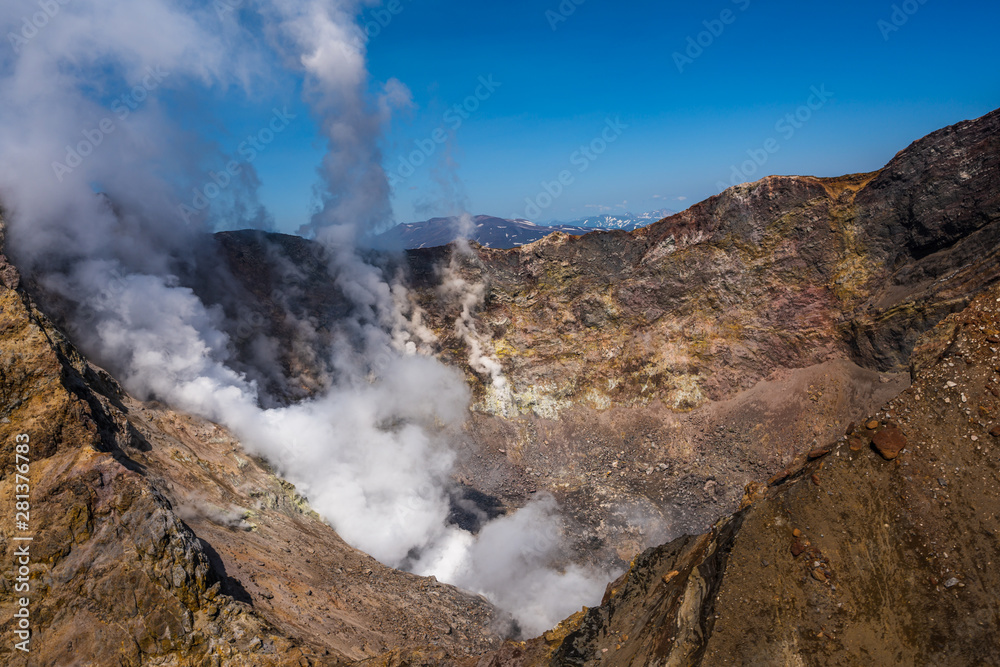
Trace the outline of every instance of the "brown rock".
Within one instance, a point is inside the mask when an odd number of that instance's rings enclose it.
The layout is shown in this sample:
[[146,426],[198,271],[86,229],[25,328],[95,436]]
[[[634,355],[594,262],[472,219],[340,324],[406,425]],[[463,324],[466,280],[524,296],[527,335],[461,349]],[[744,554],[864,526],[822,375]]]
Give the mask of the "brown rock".
[[865,424],[866,428],[870,430],[874,430],[878,428],[880,426],[880,422],[876,420],[870,420]]
[[793,536],[797,538],[802,536],[802,534],[801,530],[797,528],[793,530]]
[[822,583],[824,583],[828,580],[825,574],[821,569],[817,568],[816,567],[811,574],[813,579]]
[[820,447],[810,451],[808,454],[808,458],[812,460],[820,458],[829,454],[831,450],[829,447]]
[[887,428],[875,434],[872,441],[879,452],[885,459],[890,460],[895,459],[899,454],[907,445],[907,440],[901,431],[897,428]]
[[798,557],[806,551],[807,546],[800,540],[796,539],[791,546],[791,552],[794,557]]
[[812,475],[811,476],[811,480],[815,486],[820,486],[820,480],[818,476],[819,475],[814,474]]
[[789,477],[791,473],[791,469],[787,468],[775,474],[768,482],[768,486],[773,486],[778,484],[784,481]]
[[990,435],[994,437],[1000,437],[1000,426],[996,426],[990,431]]
[[849,446],[851,451],[861,451],[864,447],[864,441],[857,437],[853,437],[849,439]]

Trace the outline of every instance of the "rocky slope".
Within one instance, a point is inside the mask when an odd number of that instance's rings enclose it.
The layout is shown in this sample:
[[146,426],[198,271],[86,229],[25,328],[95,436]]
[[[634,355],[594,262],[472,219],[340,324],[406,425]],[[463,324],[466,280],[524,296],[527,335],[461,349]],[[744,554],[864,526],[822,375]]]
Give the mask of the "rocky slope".
[[996,665],[996,647],[1000,637],[1000,604],[997,600],[1000,509],[1000,288],[992,288],[961,313],[949,317],[920,340],[912,359],[914,385],[833,442],[827,443],[764,485],[750,487],[741,510],[698,537],[687,536],[638,555],[625,575],[610,585],[602,605],[568,620],[561,628],[527,644],[513,644],[477,665],[848,665]]
[[[692,509],[702,518],[728,505],[739,511],[704,531],[691,522],[669,525],[680,538],[641,553],[606,594],[604,602],[530,643],[508,645],[475,665],[619,665],[992,664],[1000,630],[992,563],[1000,553],[995,535],[999,496],[997,462],[1000,323],[997,316],[1000,237],[1000,112],[937,132],[907,148],[880,172],[837,179],[772,178],[727,192],[633,235],[599,234],[577,239],[556,236],[509,254],[483,250],[461,261],[464,274],[490,284],[478,329],[500,357],[511,391],[506,394],[480,379],[477,425],[492,424],[520,465],[543,472],[541,484],[581,479],[582,500],[562,493],[563,502],[604,528],[615,513],[596,510],[608,498],[649,500],[652,506]],[[566,472],[567,450],[594,466],[590,476]],[[910,373],[871,375],[867,394],[860,367]],[[652,474],[667,473],[644,488],[635,483],[658,460]],[[656,498],[656,490],[684,491],[686,480],[689,496]],[[627,531],[605,530],[609,541],[622,545]],[[444,354],[461,363],[464,350],[454,343]],[[418,268],[450,260],[417,255]],[[732,494],[706,503],[705,495],[721,488]],[[915,384],[898,398],[899,384],[913,378]],[[737,502],[736,480],[750,482]]]
[[912,386],[871,414],[860,414],[840,438],[809,451],[764,484],[749,484],[739,510],[701,534],[685,536],[637,555],[623,576],[609,585],[601,605],[574,615],[541,637],[525,642],[509,642],[502,649],[475,659],[456,660],[400,651],[361,664],[472,667],[751,665],[994,665],[1000,633],[1000,604],[995,594],[1000,581],[995,561],[1000,553],[1000,287],[994,286],[920,338],[911,357]]
[[[84,665],[338,665],[403,646],[435,648],[444,655],[476,654],[496,644],[504,623],[485,600],[419,577],[389,569],[345,544],[265,463],[249,458],[231,436],[215,425],[129,398],[109,375],[84,359],[20,288],[18,272],[0,254],[0,388],[3,410],[0,420],[0,494],[11,501],[0,520],[0,548],[5,563],[15,563],[15,551],[25,544],[14,537],[30,535],[30,620],[34,635],[29,656],[15,649],[17,581],[11,567],[0,572],[0,662],[6,665],[55,666]],[[27,532],[14,525],[15,443],[19,434],[30,436],[30,526]]]
[[[557,234],[512,251],[451,246],[380,259],[388,276],[398,275],[410,287],[437,341],[432,350],[448,363],[465,369],[476,400],[459,471],[460,480],[514,508],[542,489],[553,493],[564,507],[579,550],[610,566],[624,566],[637,549],[681,534],[697,532],[737,506],[747,483],[769,477],[804,450],[839,435],[854,415],[872,410],[907,386],[906,361],[917,337],[1000,278],[1000,111],[932,134],[911,145],[879,172],[835,178],[775,177],[735,188],[636,232],[599,232],[580,237]],[[247,304],[226,307],[233,322],[245,321],[247,307],[261,310],[243,340],[297,340],[283,352],[287,371],[311,367],[296,350],[322,348],[347,306],[326,271],[321,249],[296,237],[241,233],[219,235],[218,241],[237,278],[254,297]],[[476,343],[501,364],[504,383],[478,372],[470,365],[470,323]],[[474,317],[459,328],[465,297],[473,296]],[[312,323],[304,335],[289,328],[288,321]],[[303,372],[298,389],[317,381]]]

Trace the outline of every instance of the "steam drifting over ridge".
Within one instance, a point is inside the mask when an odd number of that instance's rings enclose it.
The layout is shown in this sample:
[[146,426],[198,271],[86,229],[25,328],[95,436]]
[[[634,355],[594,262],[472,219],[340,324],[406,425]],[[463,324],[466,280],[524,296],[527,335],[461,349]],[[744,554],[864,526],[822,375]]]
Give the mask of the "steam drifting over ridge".
[[[352,23],[362,3],[315,0],[261,0],[240,6],[161,0],[79,0],[61,5],[43,29],[3,60],[0,75],[0,195],[7,210],[9,251],[63,305],[79,345],[114,372],[138,398],[155,398],[230,427],[251,451],[266,458],[309,497],[312,505],[351,543],[391,565],[404,566],[489,595],[529,632],[538,632],[601,595],[603,578],[578,568],[555,570],[550,564],[561,548],[555,502],[544,498],[516,514],[496,520],[475,537],[448,524],[448,490],[453,454],[449,435],[464,421],[470,396],[461,375],[420,352],[434,341],[401,287],[359,256],[354,240],[390,221],[389,188],[376,142],[393,109],[410,105],[409,92],[398,80],[386,83],[374,100],[370,96],[363,35]],[[351,304],[351,315],[336,343],[321,395],[291,405],[263,408],[259,384],[235,368],[223,308],[203,303],[185,278],[216,263],[203,239],[214,226],[267,226],[268,217],[256,200],[257,177],[251,168],[200,216],[182,225],[176,210],[207,177],[208,165],[229,159],[210,141],[173,116],[220,94],[264,95],[289,75],[304,80],[304,95],[329,145],[321,169],[322,207],[302,229],[324,244],[329,271]],[[14,31],[39,7],[33,0],[11,0],[0,9],[3,34]],[[462,285],[453,295],[463,299],[462,334],[475,341],[470,315],[480,294],[474,286]],[[498,363],[474,349],[483,372],[502,382]],[[264,374],[281,370],[266,353],[258,359]],[[212,269],[219,290],[229,284],[222,270]]]

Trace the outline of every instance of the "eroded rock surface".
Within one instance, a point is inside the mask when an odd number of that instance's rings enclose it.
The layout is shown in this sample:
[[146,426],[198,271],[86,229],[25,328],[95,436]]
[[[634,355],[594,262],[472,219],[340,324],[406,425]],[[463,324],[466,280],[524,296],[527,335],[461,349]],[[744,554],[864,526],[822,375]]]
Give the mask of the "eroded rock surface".
[[[129,398],[108,374],[87,362],[17,287],[16,276],[7,271],[0,292],[0,444],[0,491],[6,499],[15,497],[14,447],[17,434],[30,436],[31,627],[34,633],[29,657],[14,649],[16,581],[9,566],[0,571],[0,662],[6,665],[55,666],[82,665],[339,665],[401,647],[435,647],[445,655],[476,654],[496,644],[504,626],[487,601],[430,580],[392,570],[345,544],[295,493],[293,488],[273,475],[266,465],[249,457],[229,434],[215,425]],[[18,534],[12,510],[0,516],[0,549],[5,563],[13,563]]]
[[[408,252],[404,257],[382,258],[385,274],[408,285],[438,341],[430,347],[443,361],[464,369],[476,400],[466,442],[460,444],[457,480],[516,508],[543,490],[559,498],[579,551],[611,567],[625,567],[636,549],[686,533],[699,532],[739,504],[746,483],[766,480],[793,463],[796,456],[840,435],[856,414],[871,411],[906,387],[909,354],[918,336],[1000,278],[1000,111],[986,117],[947,128],[912,144],[879,172],[835,178],[775,177],[735,188],[636,232],[599,232],[576,238],[558,234],[514,250],[452,247]],[[324,344],[349,308],[328,274],[323,254],[314,244],[294,237],[239,232],[217,236],[238,281],[254,294],[258,324],[244,340],[291,337],[298,343],[283,347],[284,366],[293,376],[325,356]],[[462,282],[483,296],[472,312],[476,344],[502,366],[502,383],[472,367],[467,326],[457,326],[465,304],[451,285]],[[228,307],[233,322],[248,320],[246,307]],[[292,331],[288,322],[309,323]],[[298,386],[316,382],[308,375]]]
[[1000,289],[995,287],[921,338],[913,357],[918,369],[913,386],[872,415],[857,415],[878,424],[873,432],[863,426],[851,434],[870,445],[888,430],[903,433],[909,444],[890,462],[869,446],[856,450],[846,442],[831,443],[829,454],[798,466],[768,489],[749,489],[746,507],[699,537],[685,537],[644,552],[633,561],[628,572],[610,586],[601,606],[567,621],[568,630],[504,649],[479,665],[807,665],[872,664],[955,665],[992,664],[1000,634],[1000,604],[997,600],[1000,515],[1000,457],[989,433],[1000,418],[1000,404],[991,389],[1000,385],[1000,350],[990,339],[1000,328]]

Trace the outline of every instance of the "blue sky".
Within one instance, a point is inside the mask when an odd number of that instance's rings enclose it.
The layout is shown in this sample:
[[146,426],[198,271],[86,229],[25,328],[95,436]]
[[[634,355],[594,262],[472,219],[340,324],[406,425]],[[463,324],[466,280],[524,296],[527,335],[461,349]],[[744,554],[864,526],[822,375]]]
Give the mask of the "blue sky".
[[[411,89],[415,107],[397,115],[382,144],[386,169],[397,174],[393,202],[396,221],[407,222],[464,209],[472,213],[568,220],[604,211],[682,209],[719,191],[722,184],[774,174],[835,175],[877,169],[913,141],[935,129],[1000,108],[1000,7],[997,3],[932,0],[900,2],[716,0],[709,2],[509,1],[397,0],[395,15],[370,6],[359,19],[370,26],[369,59],[374,86],[395,76]],[[308,216],[322,145],[303,105],[291,104],[300,117],[257,163],[264,199],[282,230],[294,230]],[[465,102],[467,111],[448,110]]]

